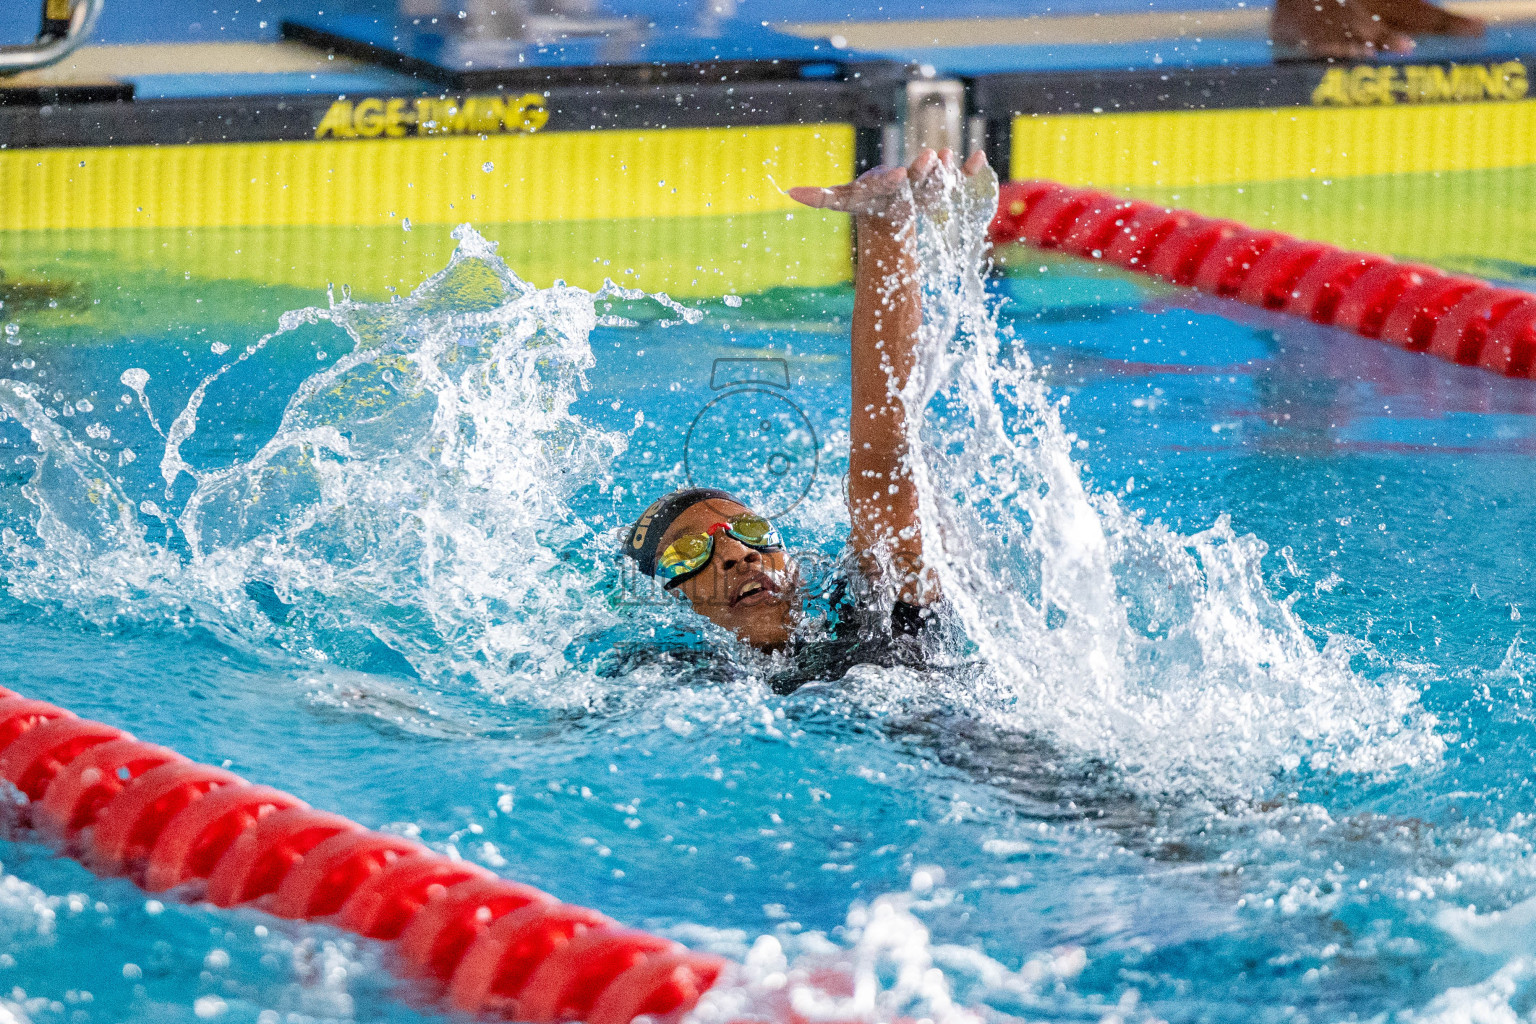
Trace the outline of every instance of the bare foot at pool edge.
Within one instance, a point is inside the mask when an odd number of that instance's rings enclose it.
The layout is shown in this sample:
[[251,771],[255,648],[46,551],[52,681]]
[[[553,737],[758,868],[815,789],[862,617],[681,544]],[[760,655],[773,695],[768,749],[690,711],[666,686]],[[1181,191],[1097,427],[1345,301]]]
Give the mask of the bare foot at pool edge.
[[1313,58],[1368,58],[1385,54],[1405,54],[1413,51],[1415,35],[1481,36],[1486,28],[1481,20],[1458,15],[1423,0],[1276,0],[1271,17],[1271,41],[1278,47],[1296,50],[1300,55]]

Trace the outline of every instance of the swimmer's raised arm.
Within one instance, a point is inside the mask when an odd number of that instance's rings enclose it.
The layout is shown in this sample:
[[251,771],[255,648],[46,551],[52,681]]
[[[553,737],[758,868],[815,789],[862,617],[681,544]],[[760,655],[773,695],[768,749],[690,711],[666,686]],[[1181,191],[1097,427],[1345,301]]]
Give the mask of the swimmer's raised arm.
[[[809,206],[854,214],[857,249],[855,297],[852,327],[852,392],[848,500],[851,525],[850,541],[868,574],[878,576],[882,564],[890,565],[899,578],[891,581],[901,601],[924,606],[937,598],[937,583],[925,566],[916,492],[907,463],[906,412],[901,396],[916,361],[922,310],[916,244],[916,205],[935,201],[942,193],[940,165],[955,166],[953,152],[924,149],[909,167],[875,168],[853,182],[830,188],[799,187],[788,190],[792,199]],[[964,164],[965,175],[975,175],[987,162],[978,151]]]

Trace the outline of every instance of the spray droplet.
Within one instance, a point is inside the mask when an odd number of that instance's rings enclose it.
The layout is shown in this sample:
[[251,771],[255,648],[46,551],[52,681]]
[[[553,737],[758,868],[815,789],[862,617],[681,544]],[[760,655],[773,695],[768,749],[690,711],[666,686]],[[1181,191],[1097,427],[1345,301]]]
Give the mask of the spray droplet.
[[487,161],[482,164],[482,171],[486,173],[491,173],[494,169],[494,163],[491,161]]
[[154,414],[144,390],[150,377],[149,373],[145,369],[135,367],[125,370],[120,377],[121,383],[133,390],[141,407],[143,408],[151,426],[158,433],[164,435]]
[[410,219],[407,217],[402,220],[402,229],[408,233],[412,227]]
[[728,294],[723,297],[723,301],[726,306],[733,308],[741,308],[743,301],[740,295]]

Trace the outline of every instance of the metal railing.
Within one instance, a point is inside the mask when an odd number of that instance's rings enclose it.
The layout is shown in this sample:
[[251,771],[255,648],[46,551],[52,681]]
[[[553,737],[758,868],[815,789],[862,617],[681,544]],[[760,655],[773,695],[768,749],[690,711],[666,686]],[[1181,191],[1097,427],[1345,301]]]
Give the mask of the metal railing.
[[67,31],[59,38],[27,45],[0,47],[0,76],[45,67],[61,61],[82,44],[90,34],[104,5],[104,0],[77,0],[71,11]]

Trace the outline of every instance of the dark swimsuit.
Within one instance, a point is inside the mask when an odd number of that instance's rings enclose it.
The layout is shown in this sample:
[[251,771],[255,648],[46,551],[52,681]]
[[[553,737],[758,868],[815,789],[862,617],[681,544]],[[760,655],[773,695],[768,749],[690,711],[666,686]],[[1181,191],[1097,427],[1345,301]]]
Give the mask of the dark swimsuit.
[[[942,608],[921,609],[905,602],[896,602],[884,622],[869,600],[856,598],[845,585],[838,584],[829,598],[825,623],[816,635],[792,641],[781,657],[786,664],[766,679],[775,693],[788,694],[811,682],[837,682],[854,666],[905,667],[925,671],[938,651],[953,646],[948,642],[953,631]],[[697,645],[610,643],[596,665],[599,675],[613,679],[660,660],[675,663],[690,681],[719,685],[740,672],[740,666],[717,650]]]
[[793,642],[786,653],[791,666],[769,678],[770,685],[776,693],[787,694],[810,682],[840,680],[854,666],[905,667],[925,671],[936,653],[945,646],[950,632],[941,607],[923,608],[896,600],[887,619],[880,616],[867,596],[862,599],[854,596],[844,581],[839,583],[832,596],[827,633],[820,637]]

